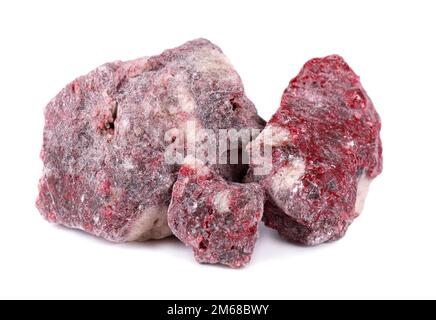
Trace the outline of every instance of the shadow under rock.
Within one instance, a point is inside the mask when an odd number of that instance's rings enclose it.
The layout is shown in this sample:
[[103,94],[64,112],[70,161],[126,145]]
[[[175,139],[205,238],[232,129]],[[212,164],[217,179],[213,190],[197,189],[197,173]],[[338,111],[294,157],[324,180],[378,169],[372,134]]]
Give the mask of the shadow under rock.
[[86,232],[80,229],[76,229],[67,227],[57,224],[53,224],[53,227],[64,232],[72,234],[94,241],[107,245],[119,246],[138,247],[147,247],[151,248],[156,247],[167,246],[165,247],[171,246],[175,248],[180,247],[185,248],[185,245],[181,242],[174,236],[170,236],[166,238],[160,239],[152,239],[147,241],[137,242],[120,242],[122,243],[113,242]]
[[286,240],[279,235],[277,231],[267,227],[262,222],[259,229],[260,235],[253,254],[252,263],[257,263],[272,260],[277,260],[277,258],[286,256],[290,258],[296,258],[302,255],[311,254],[315,252],[326,248],[331,245],[331,243],[323,244],[316,246],[308,246]]

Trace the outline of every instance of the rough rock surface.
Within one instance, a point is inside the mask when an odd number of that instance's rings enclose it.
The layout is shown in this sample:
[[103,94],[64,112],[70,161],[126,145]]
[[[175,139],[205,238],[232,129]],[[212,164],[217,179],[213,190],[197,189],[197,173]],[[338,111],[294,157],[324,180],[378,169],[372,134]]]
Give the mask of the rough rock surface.
[[[172,187],[179,167],[165,160],[165,151],[169,145],[179,138],[180,132],[187,135],[200,128],[263,128],[262,120],[258,117],[254,106],[245,95],[240,78],[218,47],[203,39],[198,39],[187,43],[177,48],[168,50],[157,56],[141,58],[133,61],[108,63],[77,79],[64,88],[46,107],[43,146],[41,155],[44,165],[37,206],[46,219],[69,227],[78,228],[113,241],[130,241],[165,237],[171,233],[167,223],[167,211]],[[222,171],[232,178],[233,172],[229,166],[221,166]],[[187,122],[194,123],[193,129],[188,129]],[[168,136],[168,132],[175,129],[174,136]]]
[[249,262],[256,242],[258,231],[258,225],[262,217],[264,197],[262,188],[256,183],[243,184],[228,182],[195,158],[188,156],[178,175],[178,179],[174,186],[171,203],[168,212],[168,218],[171,229],[178,238],[187,245],[193,247],[194,254],[197,260],[202,263],[223,264],[236,268],[243,266]]
[[266,191],[267,199],[265,206],[264,220],[267,226],[274,228],[285,238],[308,245],[312,245],[336,239],[343,236],[350,224],[361,212],[370,181],[382,171],[382,148],[379,134],[381,126],[379,117],[372,103],[359,81],[359,77],[354,73],[341,57],[334,55],[323,58],[313,59],[306,63],[296,78],[292,80],[283,95],[280,107],[268,123],[264,131],[248,146],[248,150],[261,146],[269,145],[272,149],[272,170],[268,173],[256,175],[255,170],[261,162],[254,155],[253,162],[259,162],[251,166],[246,181],[259,181]]

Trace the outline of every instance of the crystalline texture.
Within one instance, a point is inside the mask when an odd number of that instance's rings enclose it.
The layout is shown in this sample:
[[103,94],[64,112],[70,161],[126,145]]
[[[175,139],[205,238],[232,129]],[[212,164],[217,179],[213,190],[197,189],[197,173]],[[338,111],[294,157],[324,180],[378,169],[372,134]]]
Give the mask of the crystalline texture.
[[256,183],[242,184],[228,182],[211,170],[201,162],[192,157],[188,156],[178,175],[178,179],[174,186],[171,203],[168,212],[168,218],[171,229],[178,238],[187,245],[192,247],[197,261],[204,263],[224,264],[234,268],[240,267],[248,263],[251,257],[257,236],[258,227],[263,211],[263,189]]
[[[108,63],[77,79],[62,90],[46,107],[44,137],[41,155],[44,165],[37,205],[42,215],[50,221],[74,228],[78,228],[113,241],[130,241],[165,237],[171,233],[167,223],[167,212],[172,186],[176,178],[178,166],[167,162],[164,155],[167,148],[178,136],[165,140],[168,130],[175,128],[185,134],[203,128],[263,128],[262,120],[258,117],[254,106],[245,95],[241,80],[219,48],[206,40],[198,39],[187,43],[178,48],[165,51],[161,55],[124,62]],[[231,179],[235,174],[230,166],[221,166],[219,169]],[[187,123],[191,121],[195,124],[190,130]]]
[[[359,81],[359,77],[354,73],[341,57],[334,55],[319,59],[313,59],[306,63],[296,78],[292,80],[283,95],[280,107],[268,123],[265,129],[249,147],[272,145],[272,169],[268,174],[255,175],[256,164],[249,169],[247,181],[258,180],[266,190],[267,198],[264,217],[266,225],[275,229],[284,237],[290,240],[312,245],[336,239],[343,236],[351,222],[361,212],[370,181],[382,171],[382,149],[379,134],[381,126],[379,117],[371,101]],[[267,132],[271,138],[266,141]]]

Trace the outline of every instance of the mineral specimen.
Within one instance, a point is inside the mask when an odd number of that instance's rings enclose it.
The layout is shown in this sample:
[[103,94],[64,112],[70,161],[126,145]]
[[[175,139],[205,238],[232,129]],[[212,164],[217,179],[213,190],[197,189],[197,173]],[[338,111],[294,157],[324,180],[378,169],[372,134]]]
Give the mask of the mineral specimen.
[[262,188],[257,184],[253,183],[243,184],[228,182],[211,170],[200,161],[192,157],[188,156],[179,172],[178,177],[173,189],[172,198],[168,212],[168,219],[172,232],[185,244],[192,247],[197,261],[204,263],[223,264],[236,268],[243,266],[249,262],[251,257],[258,233],[258,225],[262,217],[264,196]]
[[[381,126],[379,117],[372,103],[359,81],[359,77],[354,73],[341,57],[334,55],[323,58],[313,59],[306,63],[296,78],[292,80],[283,95],[279,109],[268,123],[264,131],[248,147],[250,153],[255,148],[270,146],[271,150],[271,157],[269,165],[265,155],[254,155],[246,181],[259,181],[266,191],[267,200],[265,206],[264,220],[267,226],[274,228],[286,239],[309,245],[313,245],[337,239],[343,236],[351,222],[360,214],[370,181],[382,172],[382,148],[379,134]],[[256,169],[270,169],[260,174],[256,174]]]
[[[245,95],[240,78],[218,47],[203,39],[198,39],[187,43],[177,48],[165,51],[160,55],[124,62],[108,63],[68,84],[45,108],[45,127],[41,155],[44,165],[37,202],[37,206],[44,217],[50,221],[74,228],[78,228],[112,241],[130,241],[164,237],[171,234],[167,221],[167,209],[179,166],[176,161],[172,162],[166,158],[166,152],[183,135],[193,135],[201,128],[216,130],[224,128],[263,128],[263,122],[258,116],[254,106]],[[216,167],[231,180],[239,173],[233,171],[233,166],[225,165]],[[182,143],[182,161],[186,154]],[[228,260],[232,260],[230,251]]]

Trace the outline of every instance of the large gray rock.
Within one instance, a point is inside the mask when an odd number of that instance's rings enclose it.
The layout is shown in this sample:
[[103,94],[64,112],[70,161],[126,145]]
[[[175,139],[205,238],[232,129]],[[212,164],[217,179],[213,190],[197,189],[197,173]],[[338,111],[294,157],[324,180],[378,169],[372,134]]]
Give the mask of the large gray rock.
[[[165,51],[161,55],[124,62],[108,63],[77,79],[62,90],[46,107],[44,137],[41,155],[44,165],[37,205],[42,215],[50,221],[74,228],[78,228],[112,241],[131,241],[165,237],[171,234],[167,221],[167,208],[179,165],[167,159],[168,149],[181,144],[182,150],[174,148],[181,161],[189,151],[185,150],[182,137],[189,136],[203,128],[217,130],[221,128],[263,128],[263,122],[257,115],[255,107],[245,95],[242,83],[240,78],[220,49],[207,40],[199,39],[187,43],[177,48]],[[240,168],[230,165],[222,165],[215,168],[229,179],[236,179]]]

